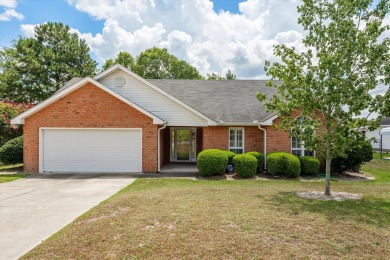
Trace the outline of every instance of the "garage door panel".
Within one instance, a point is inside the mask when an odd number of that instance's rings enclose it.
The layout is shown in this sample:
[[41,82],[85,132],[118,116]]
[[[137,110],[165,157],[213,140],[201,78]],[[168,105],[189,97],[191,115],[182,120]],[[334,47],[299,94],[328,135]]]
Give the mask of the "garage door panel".
[[142,129],[43,129],[43,171],[52,172],[142,172]]

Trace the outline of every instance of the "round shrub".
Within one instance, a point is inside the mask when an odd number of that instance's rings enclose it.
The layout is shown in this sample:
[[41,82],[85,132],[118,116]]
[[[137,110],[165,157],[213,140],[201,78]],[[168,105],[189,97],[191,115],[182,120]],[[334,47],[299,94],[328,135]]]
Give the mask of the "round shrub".
[[218,149],[208,149],[199,153],[197,159],[197,164],[198,170],[200,175],[205,177],[207,176],[220,175],[225,173],[228,163],[228,157],[226,153]]
[[235,169],[235,170],[238,175],[239,176],[243,178],[248,178],[253,177],[256,173],[258,165],[257,159],[253,156],[249,154],[239,154],[233,157],[233,162]]
[[22,136],[15,138],[5,143],[0,149],[0,161],[5,164],[11,164],[22,163],[23,161],[23,136]]
[[261,170],[263,169],[264,155],[262,153],[255,151],[251,151],[246,153],[247,154],[254,156],[257,160],[257,172],[263,171]]
[[298,177],[301,171],[301,167],[299,159],[296,156],[289,153],[283,152],[276,152],[269,154],[267,157],[267,165],[268,169],[271,174],[278,174],[283,175],[290,178],[294,178]]
[[311,156],[304,156],[299,158],[301,166],[301,174],[315,175],[318,174],[320,166],[320,163],[318,159]]
[[370,141],[366,140],[362,141],[358,140],[350,144],[351,150],[345,152],[346,157],[337,157],[332,160],[331,164],[331,168],[332,172],[341,173],[352,170],[355,171],[359,171],[361,166],[365,162],[370,162],[373,158],[373,149],[371,145]]
[[219,150],[224,153],[228,156],[228,165],[232,165],[233,163],[233,158],[236,154],[234,152],[226,150]]

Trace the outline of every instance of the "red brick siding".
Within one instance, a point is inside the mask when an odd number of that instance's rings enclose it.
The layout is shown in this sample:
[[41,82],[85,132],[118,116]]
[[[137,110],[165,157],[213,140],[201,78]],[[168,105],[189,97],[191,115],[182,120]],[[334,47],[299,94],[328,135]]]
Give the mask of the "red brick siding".
[[[207,127],[203,128],[203,136],[202,140],[203,140],[202,148],[205,149],[217,148],[218,149],[229,150],[229,126],[217,126],[215,127]],[[248,126],[244,127],[244,152],[253,151],[258,151],[263,152],[264,143],[263,142],[263,132],[259,130],[257,126]]]
[[142,155],[143,161],[142,166],[143,172],[157,172],[157,125],[153,125],[152,119],[111,95],[90,83],[58,100],[52,104],[26,119],[24,129],[24,168],[26,172],[34,173],[39,171],[39,127],[92,128],[142,128],[142,133],[143,137],[142,144]]

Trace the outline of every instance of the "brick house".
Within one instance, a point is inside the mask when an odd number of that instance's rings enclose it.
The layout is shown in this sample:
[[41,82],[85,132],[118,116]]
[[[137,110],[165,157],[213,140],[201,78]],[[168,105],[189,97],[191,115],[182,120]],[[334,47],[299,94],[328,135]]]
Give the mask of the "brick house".
[[215,148],[230,150],[239,153],[250,151],[259,151],[265,153],[275,151],[291,152],[299,156],[307,153],[297,140],[293,140],[283,131],[272,126],[281,119],[274,113],[269,113],[256,98],[256,92],[262,92],[269,96],[275,94],[276,90],[265,86],[266,81],[254,80],[211,81],[207,80],[147,80],[142,78],[120,65],[116,65],[91,78],[74,78],[48,99],[13,119],[11,124],[24,124],[24,166],[26,172],[159,172],[161,165],[172,162],[196,162],[197,154],[204,149]]

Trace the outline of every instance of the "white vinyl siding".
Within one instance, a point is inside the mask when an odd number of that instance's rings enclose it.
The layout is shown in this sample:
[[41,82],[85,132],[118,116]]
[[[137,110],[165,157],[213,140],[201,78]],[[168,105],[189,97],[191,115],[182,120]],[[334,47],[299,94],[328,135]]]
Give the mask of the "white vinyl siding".
[[229,150],[237,154],[241,154],[244,153],[244,128],[229,128]]
[[142,172],[142,129],[110,129],[104,128],[102,129],[41,129],[40,140],[41,171],[46,172],[105,172],[109,173],[126,172]]
[[[128,74],[122,71],[115,71],[107,76],[98,80],[100,83],[109,88],[143,108],[162,119],[168,122],[168,126],[208,126],[207,120],[206,120],[173,100]],[[119,87],[115,87],[115,78],[120,76],[126,79],[125,86]]]

